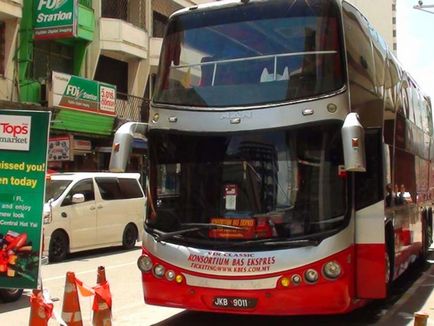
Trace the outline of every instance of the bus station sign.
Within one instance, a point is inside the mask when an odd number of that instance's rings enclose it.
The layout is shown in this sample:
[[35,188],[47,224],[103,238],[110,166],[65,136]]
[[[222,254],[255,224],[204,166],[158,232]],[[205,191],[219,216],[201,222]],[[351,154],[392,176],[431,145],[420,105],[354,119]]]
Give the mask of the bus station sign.
[[34,10],[34,39],[48,39],[69,38],[77,36],[77,24],[78,0],[33,0]]
[[89,112],[113,116],[115,115],[116,93],[116,86],[72,75],[57,72],[53,72],[48,96],[49,100],[49,106],[53,106],[63,108],[79,110]]
[[37,288],[41,257],[42,221],[45,187],[45,176],[47,157],[47,144],[50,116],[51,112],[15,110],[1,110],[0,115],[0,254],[0,288]]

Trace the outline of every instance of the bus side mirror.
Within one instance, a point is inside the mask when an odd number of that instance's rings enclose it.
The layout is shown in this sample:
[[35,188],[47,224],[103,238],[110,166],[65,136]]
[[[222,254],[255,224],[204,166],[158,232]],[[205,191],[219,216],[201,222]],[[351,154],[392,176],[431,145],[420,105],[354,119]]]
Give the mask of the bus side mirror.
[[358,115],[355,113],[349,113],[346,118],[342,127],[341,133],[343,146],[344,158],[345,170],[351,172],[366,172],[365,148],[364,129],[360,123]]
[[147,129],[148,125],[146,123],[134,122],[129,122],[122,125],[116,132],[114,136],[113,144],[110,158],[109,169],[112,172],[125,172],[126,168],[132,149],[133,139],[142,139],[146,141],[146,137]]

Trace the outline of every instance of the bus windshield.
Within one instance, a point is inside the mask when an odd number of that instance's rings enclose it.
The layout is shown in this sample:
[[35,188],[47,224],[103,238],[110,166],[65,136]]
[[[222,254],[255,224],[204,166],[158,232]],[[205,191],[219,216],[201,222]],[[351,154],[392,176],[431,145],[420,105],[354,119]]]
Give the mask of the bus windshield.
[[339,10],[336,4],[330,1],[287,1],[276,0],[272,3],[257,3],[253,6],[247,4],[241,9],[240,4],[224,10],[198,10],[196,14],[190,10],[189,15],[178,14],[174,16],[169,25],[163,44],[157,84],[153,99],[154,103],[163,103],[182,106],[203,107],[253,106],[292,101],[326,94],[341,89],[344,83],[340,29]]
[[[208,243],[234,242],[242,240],[282,240],[299,239],[324,232],[334,230],[344,225],[347,208],[347,184],[345,174],[342,173],[343,158],[339,123],[331,123],[307,127],[242,134],[206,135],[170,133],[154,131],[150,133],[150,195],[154,212],[148,214],[147,227],[165,232],[173,232],[183,241],[194,241],[199,239]],[[187,227],[199,225],[212,227],[197,228],[184,233],[180,232]]]

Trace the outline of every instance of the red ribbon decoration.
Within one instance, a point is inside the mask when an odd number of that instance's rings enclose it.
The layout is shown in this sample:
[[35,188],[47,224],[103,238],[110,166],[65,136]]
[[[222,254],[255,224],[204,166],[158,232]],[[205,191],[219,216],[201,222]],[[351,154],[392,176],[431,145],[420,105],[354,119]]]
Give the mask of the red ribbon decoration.
[[43,308],[45,313],[45,320],[47,321],[52,317],[54,305],[52,303],[48,303],[45,301],[43,296],[41,292],[40,292],[36,294],[32,292],[30,299],[30,303],[32,307],[39,307],[39,306]]
[[109,309],[111,309],[112,303],[112,299],[108,282],[104,282],[103,284],[99,284],[94,287],[93,288],[95,292],[95,296],[92,309],[95,311],[99,311],[99,309],[98,302],[102,301],[106,303],[108,305]]

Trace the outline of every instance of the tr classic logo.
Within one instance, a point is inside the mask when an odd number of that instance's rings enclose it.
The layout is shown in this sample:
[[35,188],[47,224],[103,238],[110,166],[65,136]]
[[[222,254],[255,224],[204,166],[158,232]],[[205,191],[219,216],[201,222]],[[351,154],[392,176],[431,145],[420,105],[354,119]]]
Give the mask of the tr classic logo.
[[3,115],[2,115],[0,115],[0,150],[6,150],[27,151],[29,150],[30,142],[31,118],[30,116]]

